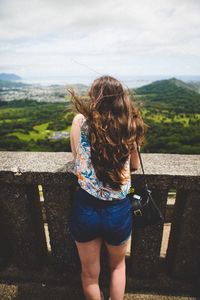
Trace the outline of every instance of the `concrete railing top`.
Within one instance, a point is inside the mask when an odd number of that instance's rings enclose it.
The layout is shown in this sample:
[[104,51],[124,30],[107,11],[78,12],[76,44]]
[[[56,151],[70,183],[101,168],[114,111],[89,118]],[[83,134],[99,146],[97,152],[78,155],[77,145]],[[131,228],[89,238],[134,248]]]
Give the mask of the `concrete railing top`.
[[[21,151],[17,152],[11,151],[0,151],[0,180],[5,182],[16,181],[21,177],[24,181],[28,182],[41,180],[45,178],[49,179],[56,174],[60,177],[56,183],[61,183],[63,180],[63,176],[69,178],[74,166],[72,153],[68,152],[31,152]],[[164,177],[169,179],[171,177],[176,178],[180,178],[183,180],[187,179],[189,182],[193,181],[194,185],[200,182],[200,155],[165,154],[157,153],[142,153],[142,158],[144,166],[145,172],[149,177]],[[141,168],[132,174],[133,177],[141,174]]]
[[[23,151],[19,152],[9,151],[0,151],[0,172],[5,171],[10,171],[15,172],[21,170],[21,172],[46,172],[50,173],[65,172],[71,172],[73,167],[73,157],[71,152],[27,152]],[[200,155],[185,155],[177,154],[145,153],[141,154],[146,174],[157,175],[190,176],[200,176]],[[138,171],[133,173],[142,173],[139,169]]]

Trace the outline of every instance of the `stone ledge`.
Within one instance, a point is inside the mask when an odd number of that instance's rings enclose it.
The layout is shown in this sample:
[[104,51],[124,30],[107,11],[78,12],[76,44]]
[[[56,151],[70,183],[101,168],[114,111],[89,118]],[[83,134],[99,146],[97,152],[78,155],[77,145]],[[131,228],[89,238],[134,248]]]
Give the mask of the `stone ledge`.
[[[44,184],[46,183],[51,184],[53,183],[57,185],[70,184],[71,179],[76,181],[76,176],[72,173],[74,165],[72,154],[71,152],[26,152],[0,151],[0,182],[8,183],[27,184]],[[175,187],[186,189],[200,189],[200,155],[186,155],[172,154],[150,153],[142,153],[142,156],[145,172],[148,178],[149,182],[152,182],[151,187],[158,187],[162,184],[162,188]],[[131,174],[134,181],[141,178],[141,169]]]
[[[26,173],[30,172],[35,173],[41,172],[50,173],[63,173],[72,171],[73,163],[73,157],[71,152],[31,152],[21,151],[17,152],[11,151],[0,151],[0,172],[4,171],[8,171],[17,172],[17,170],[21,170],[22,173]],[[200,155],[192,155],[172,154],[150,153],[143,153],[141,154],[145,170],[148,175],[162,175],[185,176],[200,176]],[[140,174],[142,170],[138,170],[135,174]]]

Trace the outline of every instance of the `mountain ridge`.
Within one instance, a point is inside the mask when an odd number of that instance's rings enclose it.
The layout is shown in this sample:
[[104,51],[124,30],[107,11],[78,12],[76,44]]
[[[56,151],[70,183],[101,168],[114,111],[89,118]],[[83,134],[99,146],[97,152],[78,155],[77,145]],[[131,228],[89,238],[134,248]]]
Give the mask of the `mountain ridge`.
[[10,81],[21,80],[22,78],[20,76],[13,73],[0,73],[0,80]]
[[183,112],[198,113],[200,110],[200,95],[191,85],[184,82],[173,77],[173,78],[162,80],[156,81],[152,83],[132,90],[136,94],[136,98],[143,102],[144,106],[150,106],[164,108],[173,110],[176,112]]

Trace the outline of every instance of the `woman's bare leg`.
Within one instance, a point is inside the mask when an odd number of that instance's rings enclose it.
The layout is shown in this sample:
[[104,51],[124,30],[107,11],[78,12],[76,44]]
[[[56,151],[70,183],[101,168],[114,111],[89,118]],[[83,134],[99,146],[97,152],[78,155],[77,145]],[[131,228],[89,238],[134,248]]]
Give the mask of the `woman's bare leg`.
[[102,241],[101,237],[96,239],[89,242],[87,242],[81,243],[76,241],[76,244],[78,251],[81,263],[82,270],[81,273],[81,277],[83,289],[85,296],[87,300],[101,300],[99,284],[100,264],[100,254]]
[[105,243],[108,251],[109,263],[111,275],[110,284],[110,296],[111,300],[123,300],[125,290],[126,280],[126,273],[125,256],[127,249],[128,241],[123,244],[118,246],[108,245],[110,244]]

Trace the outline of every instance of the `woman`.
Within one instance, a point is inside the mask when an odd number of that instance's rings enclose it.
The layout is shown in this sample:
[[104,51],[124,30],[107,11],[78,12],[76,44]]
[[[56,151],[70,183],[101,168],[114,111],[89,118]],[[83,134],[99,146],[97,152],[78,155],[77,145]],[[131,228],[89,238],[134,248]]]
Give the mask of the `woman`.
[[97,300],[104,299],[98,283],[100,271],[100,252],[103,239],[104,240],[108,253],[111,276],[110,285],[110,300],[122,300],[124,295],[126,282],[125,261],[125,257],[128,241],[131,235],[133,222],[132,215],[130,210],[131,204],[127,194],[131,185],[131,175],[130,170],[137,170],[139,167],[139,159],[136,147],[136,141],[139,145],[143,144],[146,127],[138,110],[134,106],[131,100],[131,96],[118,80],[110,76],[102,76],[94,81],[88,93],[89,104],[77,96],[73,90],[69,90],[76,108],[79,113],[73,119],[70,136],[71,147],[75,164],[74,172],[78,178],[79,188],[75,193],[70,221],[70,231],[75,241],[78,251],[81,263],[81,277],[83,289],[86,299],[91,300]]

